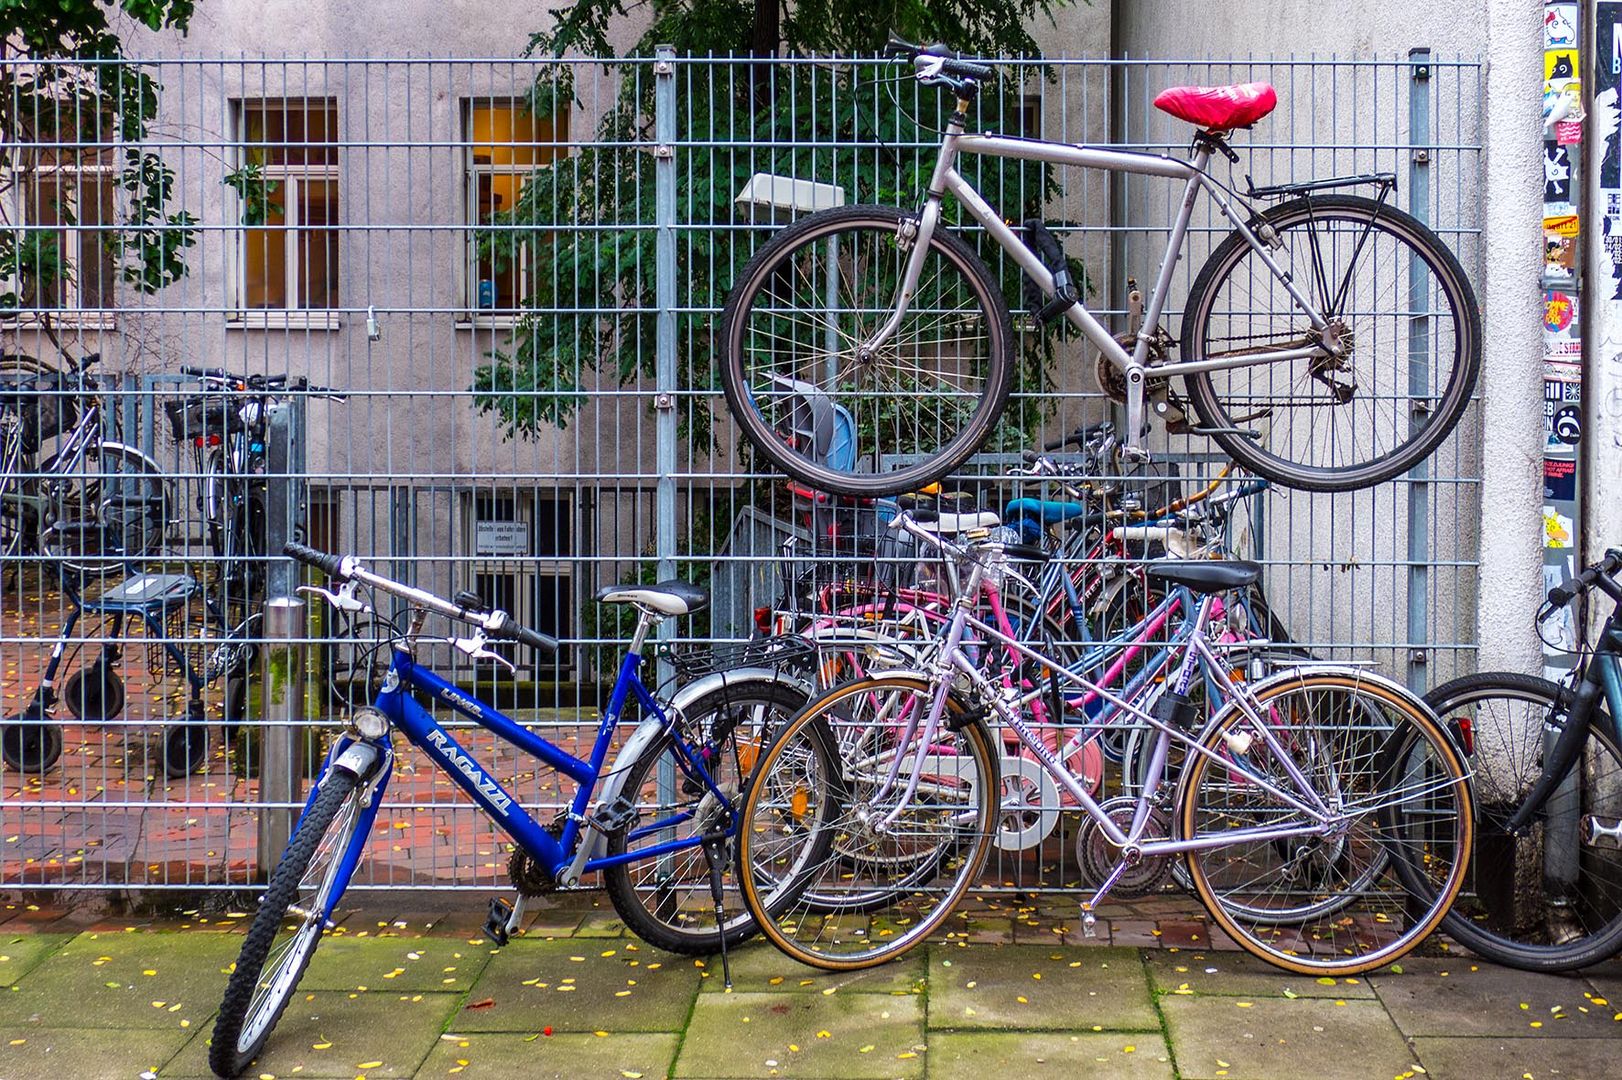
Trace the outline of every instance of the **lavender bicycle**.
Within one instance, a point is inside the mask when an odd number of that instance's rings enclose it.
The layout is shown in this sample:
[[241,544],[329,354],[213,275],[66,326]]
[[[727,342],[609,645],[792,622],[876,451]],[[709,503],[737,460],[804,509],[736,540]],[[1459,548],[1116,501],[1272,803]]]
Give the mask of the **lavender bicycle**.
[[[791,958],[830,970],[863,968],[903,954],[935,931],[978,878],[1000,822],[999,744],[1010,732],[1087,815],[1115,864],[1080,912],[1089,933],[1100,902],[1114,889],[1164,874],[1168,860],[1183,859],[1191,885],[1219,928],[1252,953],[1292,972],[1351,976],[1405,955],[1441,921],[1463,881],[1472,845],[1473,799],[1461,753],[1421,700],[1399,686],[1357,667],[1312,663],[1253,683],[1229,678],[1207,630],[1218,596],[1253,584],[1261,567],[1242,561],[1156,561],[1146,572],[1200,598],[1172,636],[1167,676],[1118,693],[1049,658],[975,614],[983,594],[1022,563],[1048,558],[1041,549],[991,539],[953,545],[901,513],[894,525],[946,553],[952,610],[925,668],[851,680],[823,694],[783,727],[761,758],[743,798],[737,864],[745,903],[767,937]],[[1017,692],[988,678],[971,657],[981,641],[1018,653],[1155,731],[1142,786],[1131,801],[1113,800],[1107,809],[1027,722]],[[1204,718],[1188,690],[1201,670],[1218,678],[1223,706]],[[1183,759],[1173,783],[1166,766],[1174,748]],[[874,914],[874,896],[886,896],[888,908]]]

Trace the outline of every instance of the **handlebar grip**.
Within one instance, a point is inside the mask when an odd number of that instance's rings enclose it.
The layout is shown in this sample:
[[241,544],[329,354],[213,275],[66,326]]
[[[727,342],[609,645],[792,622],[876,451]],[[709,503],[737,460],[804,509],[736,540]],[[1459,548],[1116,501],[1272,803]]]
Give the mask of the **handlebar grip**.
[[332,578],[343,577],[342,567],[343,557],[325,553],[296,542],[287,542],[283,548],[283,554],[298,561],[319,569]]
[[556,638],[524,626],[514,624],[513,630],[513,640],[532,649],[546,657],[554,656],[560,644]]
[[184,375],[201,378],[217,378],[224,379],[235,378],[231,373],[222,368],[210,368],[191,365],[181,365],[180,372]]
[[1564,608],[1577,594],[1575,589],[1568,589],[1563,586],[1555,586],[1547,592],[1547,603],[1556,609]]
[[892,31],[882,50],[882,55],[898,57],[909,57],[915,55],[919,50],[919,46],[905,40]]

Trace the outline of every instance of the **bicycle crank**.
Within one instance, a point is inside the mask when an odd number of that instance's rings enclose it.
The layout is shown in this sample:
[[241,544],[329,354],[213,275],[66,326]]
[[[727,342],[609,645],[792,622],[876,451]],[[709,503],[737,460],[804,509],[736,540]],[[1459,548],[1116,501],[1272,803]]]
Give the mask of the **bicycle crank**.
[[[1138,852],[1135,860],[1123,865],[1123,852],[1107,836],[1096,819],[1088,818],[1077,831],[1075,840],[1076,856],[1085,878],[1094,885],[1102,885],[1115,878],[1109,891],[1115,895],[1130,897],[1146,895],[1156,891],[1165,883],[1171,872],[1171,860],[1165,855],[1145,856]],[[1108,819],[1125,833],[1130,829],[1138,804],[1137,798],[1117,796],[1100,804],[1100,808]],[[1170,818],[1162,808],[1152,806],[1144,832],[1137,843],[1169,837]]]

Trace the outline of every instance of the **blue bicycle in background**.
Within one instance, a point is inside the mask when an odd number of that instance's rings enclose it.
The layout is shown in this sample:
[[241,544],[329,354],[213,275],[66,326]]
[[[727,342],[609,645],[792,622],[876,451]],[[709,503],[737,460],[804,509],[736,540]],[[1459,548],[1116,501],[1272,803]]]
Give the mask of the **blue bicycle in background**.
[[[418,660],[418,645],[445,642],[473,661],[507,663],[491,644],[513,642],[550,657],[559,643],[462,592],[453,601],[376,574],[353,556],[334,556],[289,543],[284,554],[328,574],[336,590],[307,588],[347,614],[366,610],[361,588],[403,599],[410,609],[371,705],[354,709],[331,747],[283,856],[273,872],[230,979],[213,1034],[209,1064],[222,1077],[237,1076],[256,1058],[288,1003],[364,853],[394,763],[393,732],[401,732],[498,824],[517,845],[508,868],[518,895],[511,905],[494,900],[486,931],[499,946],[519,927],[525,899],[598,872],[618,914],[640,937],[661,948],[687,954],[723,953],[756,930],[737,892],[729,853],[738,822],[737,797],[761,747],[808,699],[810,687],[794,673],[812,664],[808,646],[776,641],[673,657],[690,680],[665,701],[654,696],[640,677],[648,634],[662,619],[697,612],[709,603],[705,589],[680,581],[610,586],[597,593],[598,602],[633,606],[639,619],[586,758],[576,757],[440,677]],[[442,725],[422,701],[443,705],[574,781],[574,794],[553,821],[544,825]],[[430,613],[472,628],[466,637],[426,640],[420,633]],[[633,707],[643,718],[605,768],[617,732]]]

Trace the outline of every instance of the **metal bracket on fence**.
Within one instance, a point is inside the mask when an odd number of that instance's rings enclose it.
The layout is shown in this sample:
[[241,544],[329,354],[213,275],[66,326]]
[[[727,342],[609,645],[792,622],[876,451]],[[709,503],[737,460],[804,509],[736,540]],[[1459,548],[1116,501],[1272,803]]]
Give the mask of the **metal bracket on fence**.
[[295,597],[296,571],[292,560],[280,556],[283,544],[296,537],[302,504],[303,444],[299,410],[290,402],[272,408],[268,417],[266,453],[266,569],[267,597],[263,624],[265,639],[261,677],[263,720],[260,730],[259,796],[262,804],[257,835],[257,867],[267,878],[286,847],[295,817],[302,773],[300,748],[305,722],[304,641],[307,635],[304,603]]

